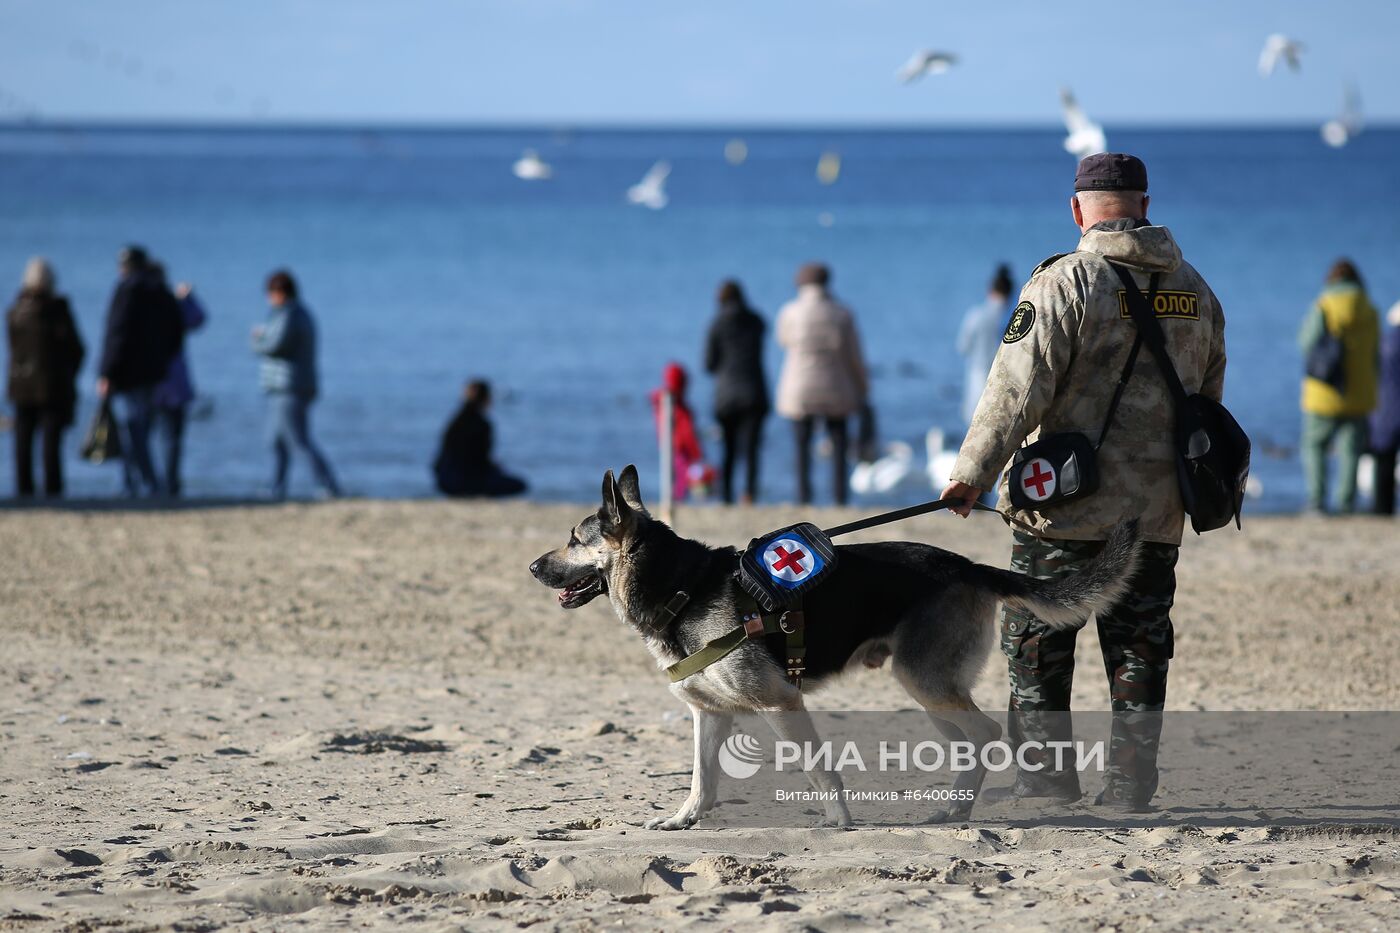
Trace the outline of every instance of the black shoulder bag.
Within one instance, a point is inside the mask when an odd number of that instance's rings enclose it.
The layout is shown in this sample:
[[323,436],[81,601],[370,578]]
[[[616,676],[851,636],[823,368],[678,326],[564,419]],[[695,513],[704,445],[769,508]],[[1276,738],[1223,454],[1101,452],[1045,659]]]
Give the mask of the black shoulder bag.
[[1125,286],[1127,307],[1139,331],[1139,340],[1144,340],[1156,359],[1175,404],[1175,422],[1174,439],[1177,450],[1178,480],[1185,510],[1191,517],[1193,530],[1198,534],[1223,527],[1233,521],[1240,528],[1242,506],[1250,464],[1251,441],[1223,404],[1197,393],[1188,396],[1170,359],[1160,323],[1128,271],[1117,263],[1110,263]]
[[1309,349],[1305,359],[1305,372],[1307,376],[1330,385],[1339,392],[1345,392],[1345,349],[1342,340],[1328,329],[1325,316],[1320,307],[1314,312],[1322,317],[1322,326],[1317,338]]
[[[1112,421],[1131,376],[1144,340],[1140,331],[1122,372],[1096,443],[1079,432],[1063,432],[1040,439],[1017,450],[1008,469],[1008,484],[1011,503],[1018,510],[1040,511],[1052,505],[1090,495],[1100,487],[1097,453],[1105,441]],[[1155,297],[1157,281],[1155,275],[1149,288]]]
[[122,449],[110,399],[102,398],[83,439],[80,450],[82,458],[95,464],[99,464],[118,459],[122,456]]

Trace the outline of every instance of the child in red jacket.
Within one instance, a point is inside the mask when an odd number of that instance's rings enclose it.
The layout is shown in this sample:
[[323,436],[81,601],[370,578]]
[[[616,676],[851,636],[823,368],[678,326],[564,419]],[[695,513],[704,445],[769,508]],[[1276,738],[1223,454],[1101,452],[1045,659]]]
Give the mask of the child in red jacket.
[[705,463],[703,452],[695,427],[693,415],[685,397],[688,378],[686,371],[680,364],[671,361],[664,369],[662,387],[652,392],[651,397],[658,434],[662,432],[663,398],[669,395],[671,399],[672,423],[673,493],[675,501],[683,501],[692,490],[698,496],[704,496],[715,475],[714,468]]

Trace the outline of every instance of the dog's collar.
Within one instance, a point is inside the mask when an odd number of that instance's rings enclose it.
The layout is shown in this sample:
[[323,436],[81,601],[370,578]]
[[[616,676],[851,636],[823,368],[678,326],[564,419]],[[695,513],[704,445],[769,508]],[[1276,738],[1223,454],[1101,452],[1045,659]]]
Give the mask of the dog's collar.
[[644,628],[648,637],[663,637],[677,618],[681,615],[688,604],[690,598],[687,592],[679,589],[658,612],[659,618],[658,622],[642,621],[640,627]]
[[681,589],[662,607],[661,614],[666,618],[663,627],[668,627],[684,610],[690,599],[689,595]]

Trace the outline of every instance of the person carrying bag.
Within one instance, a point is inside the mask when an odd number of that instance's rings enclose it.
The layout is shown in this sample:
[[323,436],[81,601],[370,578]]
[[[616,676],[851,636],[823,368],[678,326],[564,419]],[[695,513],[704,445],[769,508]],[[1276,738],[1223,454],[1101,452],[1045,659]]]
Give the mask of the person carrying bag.
[[[1148,176],[1144,162],[1128,153],[1100,153],[1078,163],[1069,208],[1080,238],[1073,252],[1053,256],[1038,265],[1020,294],[943,497],[964,503],[953,511],[967,515],[966,504],[1000,483],[1003,513],[1019,522],[1012,534],[1010,569],[1041,579],[1065,579],[1091,565],[1122,521],[1137,520],[1143,537],[1129,599],[1094,617],[1114,717],[1100,805],[1139,813],[1150,807],[1158,785],[1158,740],[1175,646],[1173,618],[1180,546],[1188,514],[1196,532],[1222,527],[1238,515],[1248,461],[1248,441],[1218,402],[1223,395],[1226,365],[1224,310],[1207,282],[1187,261],[1169,229],[1148,219]],[[1056,629],[1033,613],[1004,607],[999,636],[1008,671],[1009,742],[1062,741],[1073,735],[1068,710],[1074,683],[1075,631]],[[1076,800],[1082,792],[1077,772],[1041,761],[1018,766],[1013,797]],[[1145,345],[1164,374],[1132,370]]]
[[122,450],[110,399],[103,398],[86,431],[80,451],[82,458],[97,465],[122,458]]

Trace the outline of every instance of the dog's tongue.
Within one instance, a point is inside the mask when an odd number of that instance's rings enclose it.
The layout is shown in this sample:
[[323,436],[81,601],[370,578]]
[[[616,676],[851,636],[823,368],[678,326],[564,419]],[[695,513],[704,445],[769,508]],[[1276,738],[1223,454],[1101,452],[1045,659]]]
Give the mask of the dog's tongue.
[[566,603],[577,598],[584,593],[589,593],[601,585],[600,579],[593,576],[588,576],[563,589],[559,592],[557,597],[560,603]]

